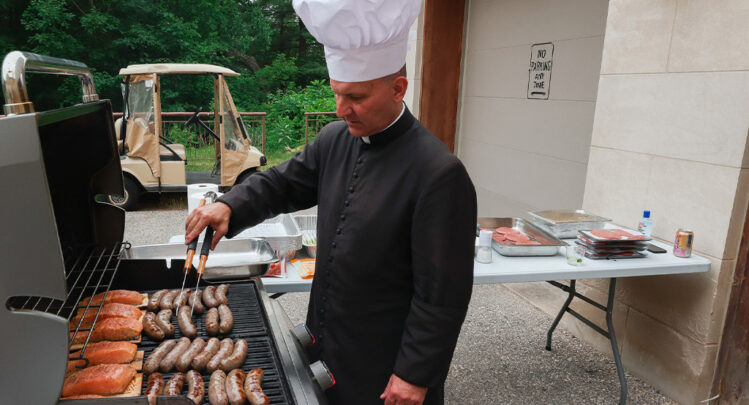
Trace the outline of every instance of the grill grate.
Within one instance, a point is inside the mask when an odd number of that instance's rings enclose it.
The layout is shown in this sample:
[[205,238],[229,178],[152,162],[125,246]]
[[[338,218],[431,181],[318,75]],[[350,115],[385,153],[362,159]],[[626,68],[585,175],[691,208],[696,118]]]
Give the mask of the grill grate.
[[[102,246],[94,245],[65,248],[63,254],[65,266],[65,277],[67,285],[67,296],[65,301],[44,297],[17,296],[12,298],[9,305],[11,310],[27,310],[40,311],[57,315],[70,321],[74,314],[78,304],[82,298],[102,293],[108,293],[119,267],[120,260],[119,255],[122,248],[130,248],[129,243],[118,243],[108,246]],[[87,333],[92,329],[81,327],[83,316],[72,332],[68,345],[69,349],[78,334]],[[84,310],[89,311],[97,310],[92,324],[95,325],[101,309],[101,305],[93,305],[89,302]],[[71,359],[77,360],[81,359],[86,361],[85,352],[91,336],[87,336],[82,348],[80,356]]]
[[[230,334],[216,336],[220,339],[230,337],[234,339],[242,338],[248,341],[248,355],[241,368],[246,371],[256,368],[260,368],[264,370],[263,390],[270,400],[270,404],[294,404],[293,400],[282,369],[278,353],[267,328],[267,319],[261,306],[258,292],[254,283],[248,284],[231,284],[228,295],[230,308],[234,317],[234,327]],[[138,350],[144,350],[145,359],[161,342],[152,340],[144,334]],[[193,315],[193,321],[198,331],[198,336],[205,340],[209,338],[205,329],[205,312],[199,317]],[[207,392],[210,375],[204,370],[202,374],[206,391],[205,404],[209,404]],[[174,339],[179,339],[182,335],[174,315],[171,322],[175,327],[175,334]],[[142,389],[145,393],[148,379],[144,377]],[[163,374],[167,382],[175,372]],[[145,291],[150,294],[157,290]]]

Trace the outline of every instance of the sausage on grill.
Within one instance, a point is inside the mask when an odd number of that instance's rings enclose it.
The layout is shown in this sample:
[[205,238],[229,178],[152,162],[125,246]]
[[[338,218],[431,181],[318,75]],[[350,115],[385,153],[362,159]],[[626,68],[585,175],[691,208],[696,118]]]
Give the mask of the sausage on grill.
[[185,374],[178,372],[173,375],[167,384],[164,393],[166,395],[180,395],[185,382],[186,378]]
[[176,346],[177,342],[174,340],[166,340],[159,345],[149,356],[146,360],[143,367],[144,373],[149,374],[156,372],[159,368],[161,360]]
[[177,309],[182,306],[186,304],[192,291],[193,290],[184,290],[181,295],[178,293],[173,302],[173,309]]
[[162,373],[169,373],[174,367],[177,361],[182,354],[186,351],[190,344],[190,339],[186,337],[183,337],[178,340],[176,345],[161,361],[159,367]]
[[215,297],[219,304],[223,304],[228,305],[228,300],[227,296],[228,296],[229,285],[227,284],[221,284],[216,288]]
[[202,300],[202,290],[198,290],[192,293],[189,297],[188,302],[193,312],[199,315],[203,313],[205,309]]
[[225,304],[221,304],[218,308],[219,316],[220,320],[219,329],[220,334],[227,334],[232,330],[234,322],[233,315],[229,307]]
[[163,309],[174,309],[174,300],[179,293],[179,290],[171,290],[164,294],[163,294],[160,300],[160,308]]
[[209,383],[208,396],[209,394],[209,403],[212,405],[228,405],[228,398],[226,392],[226,374],[221,370],[215,370],[211,375]]
[[172,310],[170,309],[164,309],[159,311],[155,318],[156,323],[159,327],[164,333],[166,337],[173,337],[174,335],[175,329],[171,322]]
[[228,373],[226,380],[226,392],[230,405],[239,405],[244,404],[247,399],[246,395],[243,389],[243,385],[246,375],[245,371],[239,369],[235,369]]
[[210,308],[218,307],[219,303],[215,296],[216,288],[212,286],[207,286],[203,291],[203,300],[206,306]]
[[264,393],[261,387],[264,375],[263,369],[257,368],[252,370],[248,373],[244,383],[244,390],[248,400],[253,405],[268,405],[270,402],[268,397]]
[[192,342],[186,351],[181,355],[176,364],[176,369],[181,372],[187,371],[190,367],[193,360],[203,349],[205,345],[205,341],[201,338],[195,338]]
[[221,341],[221,344],[219,350],[207,364],[206,369],[209,373],[211,373],[218,369],[219,369],[221,361],[230,354],[231,354],[233,350],[234,344],[231,338],[226,338]]
[[154,312],[160,309],[160,301],[163,295],[169,291],[167,289],[163,289],[156,292],[152,294],[149,298],[149,300],[147,306],[148,310]]
[[220,367],[223,370],[227,372],[239,368],[244,362],[247,356],[248,349],[248,345],[245,339],[238,339],[234,345],[234,349],[232,353],[221,360]]
[[145,392],[145,396],[147,397],[149,405],[156,405],[157,397],[162,394],[164,387],[164,376],[160,373],[156,372],[149,375],[147,382],[147,387]]
[[220,329],[219,318],[219,312],[217,308],[214,307],[209,309],[207,313],[206,312],[205,325],[206,331],[209,336],[214,336],[218,335]]
[[200,371],[204,370],[207,364],[211,359],[219,350],[220,342],[218,338],[213,337],[208,340],[203,349],[197,356],[195,356],[191,364],[192,369]]
[[190,370],[187,374],[188,388],[187,397],[193,401],[197,405],[202,404],[205,395],[205,391],[202,378],[199,372],[194,370]]
[[160,328],[156,322],[156,315],[151,312],[146,312],[143,318],[143,331],[152,339],[159,341],[163,340],[165,337],[164,331]]
[[197,334],[197,330],[191,319],[190,310],[190,306],[181,306],[178,310],[177,318],[180,329],[183,335],[193,339]]

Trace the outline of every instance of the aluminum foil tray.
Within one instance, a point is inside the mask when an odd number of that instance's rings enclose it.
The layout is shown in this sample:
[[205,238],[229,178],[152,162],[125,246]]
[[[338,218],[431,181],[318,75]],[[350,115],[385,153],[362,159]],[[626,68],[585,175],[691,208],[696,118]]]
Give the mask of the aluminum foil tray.
[[316,258],[317,246],[317,236],[316,232],[317,228],[317,215],[296,215],[294,219],[302,233],[302,243],[307,254],[312,258]]
[[479,228],[483,228],[493,230],[500,227],[506,227],[515,229],[524,233],[542,244],[538,245],[507,245],[499,243],[494,240],[492,242],[493,249],[505,256],[550,256],[558,254],[558,247],[568,245],[549,233],[535,226],[528,221],[520,218],[479,218],[477,222],[477,234]]
[[[217,245],[215,250],[210,252],[206,265],[206,269],[203,278],[209,280],[244,279],[251,277],[264,275],[268,270],[269,265],[278,261],[278,257],[268,242],[260,238],[223,240]],[[121,259],[162,259],[167,261],[167,267],[175,268],[170,262],[174,260],[184,261],[186,257],[186,246],[182,243],[175,243],[171,244],[163,244],[136,246],[122,250]],[[196,269],[199,260],[199,249],[194,256],[193,265]],[[197,246],[200,249],[202,243]]]
[[546,210],[544,211],[528,212],[531,218],[531,222],[535,225],[550,233],[558,238],[575,238],[579,231],[604,228],[605,224],[610,221],[610,219],[591,214],[583,210]]
[[247,229],[241,232],[232,239],[245,238],[265,238],[270,244],[273,249],[281,255],[288,254],[293,254],[297,250],[302,249],[302,234],[297,224],[292,215],[288,214],[282,214],[267,220],[253,227]]

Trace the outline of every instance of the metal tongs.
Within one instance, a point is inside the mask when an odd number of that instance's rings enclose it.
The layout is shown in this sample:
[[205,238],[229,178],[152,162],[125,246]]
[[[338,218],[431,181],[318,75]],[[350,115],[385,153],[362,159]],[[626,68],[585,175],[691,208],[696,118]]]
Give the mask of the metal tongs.
[[[205,271],[206,264],[210,250],[214,232],[214,230],[209,224],[206,229],[201,248],[199,264],[197,268],[198,277],[194,294],[198,294],[200,280]],[[187,275],[189,274],[198,242],[199,236],[196,236],[190,243],[187,248],[186,259],[184,269],[184,276],[182,286],[176,302],[181,301]],[[199,202],[199,207],[205,206],[209,199],[211,204],[216,201],[217,195],[214,191],[209,191],[204,194],[204,198]],[[191,318],[194,310],[195,299],[193,299],[191,307]]]

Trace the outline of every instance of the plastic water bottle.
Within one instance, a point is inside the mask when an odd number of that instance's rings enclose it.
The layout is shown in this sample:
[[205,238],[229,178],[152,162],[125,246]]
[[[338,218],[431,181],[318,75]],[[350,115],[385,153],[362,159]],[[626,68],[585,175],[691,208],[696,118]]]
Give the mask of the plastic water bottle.
[[643,217],[640,221],[638,225],[638,231],[647,237],[651,237],[652,231],[652,225],[653,227],[652,221],[650,218],[650,210],[644,210]]

